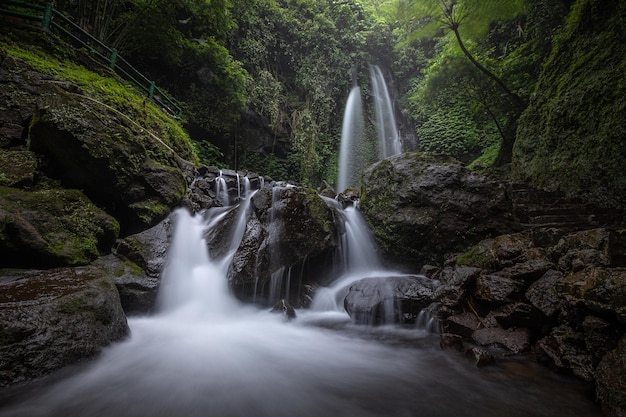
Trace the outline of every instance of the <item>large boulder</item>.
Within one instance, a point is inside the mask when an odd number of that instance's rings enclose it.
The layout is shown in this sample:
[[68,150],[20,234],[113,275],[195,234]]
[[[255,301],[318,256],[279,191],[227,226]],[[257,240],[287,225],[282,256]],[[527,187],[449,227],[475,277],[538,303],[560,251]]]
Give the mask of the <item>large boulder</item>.
[[96,259],[100,254],[110,251],[119,231],[119,226],[116,220],[97,207],[80,190],[50,189],[35,191],[23,191],[18,189],[0,186],[0,250],[3,254],[0,263],[0,267],[45,267],[69,265],[85,265]]
[[513,230],[510,202],[507,198],[504,185],[485,176],[464,168],[461,163],[449,157],[416,153],[404,153],[381,161],[367,169],[363,176],[361,194],[361,208],[383,252],[394,262],[416,266],[426,263],[440,264],[447,254],[466,250],[470,246],[483,239]]
[[[244,233],[233,259],[228,277],[238,296],[248,300],[258,295],[262,298],[270,297],[271,285],[278,288],[275,298],[289,298],[289,294],[284,294],[288,287],[295,293],[302,292],[309,278],[302,276],[304,270],[316,270],[321,265],[316,260],[329,258],[333,251],[338,247],[336,215],[332,206],[328,204],[313,190],[302,187],[276,185],[272,187],[264,187],[252,196]],[[225,218],[226,222],[223,227],[225,230],[207,236],[207,243],[212,253],[220,253],[219,246],[225,246],[237,216],[229,213]],[[289,286],[289,279],[299,283],[299,286]],[[303,268],[306,262],[307,268]],[[279,300],[268,300],[274,302]]]
[[440,283],[424,276],[414,275],[403,275],[401,276],[375,277],[366,277],[351,284],[344,300],[345,309],[355,323],[372,325],[400,323],[414,323],[421,310],[426,308],[434,302],[434,292]]
[[98,106],[93,100],[60,91],[58,94],[44,101],[33,115],[29,131],[30,149],[46,158],[45,170],[50,177],[59,179],[64,187],[81,189],[95,203],[114,216],[120,222],[123,234],[128,234],[146,229],[166,217],[173,207],[180,203],[187,185],[174,151],[145,129],[133,123],[124,115],[105,106]]
[[119,340],[128,334],[129,330],[116,288],[111,278],[99,268],[88,266],[84,267],[43,270],[0,270],[0,385],[7,385],[43,376],[72,363],[93,357],[113,341]]

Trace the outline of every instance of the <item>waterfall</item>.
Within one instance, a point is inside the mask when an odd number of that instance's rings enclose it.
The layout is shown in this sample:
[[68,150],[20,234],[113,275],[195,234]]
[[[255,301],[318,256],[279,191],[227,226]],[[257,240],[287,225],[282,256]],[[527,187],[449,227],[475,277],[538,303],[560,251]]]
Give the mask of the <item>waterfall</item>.
[[217,199],[221,202],[223,206],[230,206],[230,200],[226,181],[223,176],[221,169],[219,174],[215,181],[216,185],[216,195]]
[[347,188],[359,186],[361,174],[365,167],[367,162],[365,145],[364,141],[365,137],[364,122],[360,89],[357,85],[351,89],[344,112],[338,168],[338,178],[336,187],[337,191],[342,192]]
[[379,145],[379,159],[384,159],[388,157],[402,152],[402,146],[398,132],[393,108],[391,100],[384,77],[380,68],[376,65],[370,65],[370,74],[372,86],[372,95],[374,103],[376,118],[376,123]]
[[[131,336],[104,349],[99,357],[44,380],[25,386],[21,392],[0,396],[0,417],[112,416],[129,417],[201,416],[240,417],[256,416],[293,417],[357,416],[361,417],[450,416],[480,417],[492,415],[515,417],[565,415],[575,417],[599,415],[586,398],[588,385],[576,385],[571,379],[561,383],[552,373],[528,372],[517,362],[513,376],[501,365],[480,373],[461,355],[450,354],[438,348],[438,340],[414,329],[357,327],[351,324],[345,313],[299,311],[297,320],[287,322],[282,316],[242,305],[228,292],[227,269],[242,238],[250,212],[251,194],[235,206],[211,209],[202,214],[192,215],[184,208],[174,212],[174,229],[159,293],[159,311],[150,316],[128,318]],[[379,263],[373,244],[365,243],[369,238],[354,230],[347,233],[343,257],[351,264],[342,283],[361,278],[367,268],[376,268]],[[229,234],[222,239],[227,251],[221,258],[211,257],[203,237],[208,229],[225,227],[222,221],[235,214]],[[358,209],[350,208],[343,213],[346,230],[360,228]]]
[[[246,198],[247,198],[251,190],[251,185],[250,180],[247,175],[245,176],[244,177],[244,192],[243,197]],[[262,188],[262,187],[263,186],[259,187]]]
[[339,250],[340,267],[344,273],[329,286],[318,289],[312,301],[311,309],[317,311],[344,311],[343,300],[347,294],[349,285],[361,279],[385,276],[395,273],[383,269],[377,250],[375,241],[366,223],[356,205],[350,206],[343,210],[339,210],[339,204],[330,199],[324,199],[329,203],[336,206],[344,224],[345,232],[341,237],[341,244]]

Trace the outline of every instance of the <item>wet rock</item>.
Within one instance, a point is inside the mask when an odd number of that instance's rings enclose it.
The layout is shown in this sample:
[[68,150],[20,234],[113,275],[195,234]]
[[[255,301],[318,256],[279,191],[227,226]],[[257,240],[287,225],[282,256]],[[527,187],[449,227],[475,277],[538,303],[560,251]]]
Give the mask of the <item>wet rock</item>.
[[0,270],[0,385],[7,385],[43,376],[64,366],[95,356],[107,345],[126,336],[129,331],[116,288],[111,278],[98,267],[63,268],[40,271]]
[[611,262],[610,240],[611,232],[606,229],[601,228],[597,229],[587,230],[567,235],[561,238],[557,244],[551,250],[552,256],[558,260],[559,267],[563,270],[567,271],[572,270],[577,271],[585,268],[589,266],[609,266]]
[[470,312],[467,312],[450,316],[444,321],[444,327],[446,332],[458,335],[467,338],[471,337],[472,333],[482,325],[480,319],[474,314]]
[[511,303],[490,312],[485,320],[489,321],[493,320],[500,326],[505,329],[518,327],[525,328],[532,330],[532,333],[537,334],[541,332],[543,325],[543,317],[540,311],[531,305],[524,303]]
[[477,344],[485,346],[494,345],[503,347],[514,353],[521,353],[530,350],[530,332],[524,328],[516,328],[504,329],[497,327],[492,327],[488,328],[483,328],[473,331],[472,338]]
[[596,370],[595,375],[597,396],[601,403],[603,411],[606,413],[607,417],[626,417],[626,378],[623,376],[626,375],[626,336],[623,336],[620,341],[618,347],[605,355]]
[[594,367],[598,364],[605,354],[617,346],[621,334],[617,327],[612,323],[598,317],[592,315],[588,315],[583,320],[582,325],[586,350],[590,353]]
[[37,166],[36,155],[32,152],[21,150],[6,150],[0,149],[0,184],[12,187],[20,187],[29,186],[33,184],[35,177],[35,173]]
[[482,271],[480,268],[463,266],[459,266],[451,269],[450,268],[443,270],[440,276],[442,285],[437,288],[435,292],[435,299],[439,302],[448,307],[454,307],[462,300],[466,293],[474,284],[476,280],[480,275]]
[[127,315],[136,314],[146,314],[154,311],[156,303],[160,278],[149,275],[137,264],[122,256],[110,254],[95,261],[92,265],[99,268],[112,277],[118,291],[121,305],[124,311]]
[[463,251],[469,246],[487,237],[505,233],[514,227],[510,218],[510,206],[506,196],[504,186],[480,174],[467,170],[459,162],[447,157],[415,153],[405,153],[390,157],[368,168],[363,176],[361,195],[361,207],[368,222],[385,255],[394,261],[405,264],[413,262],[440,264],[446,254]]
[[154,309],[160,280],[160,275],[167,261],[167,254],[173,229],[173,216],[170,216],[157,225],[143,232],[126,237],[117,241],[114,247],[114,254],[99,258],[95,264],[107,271],[113,278],[119,292],[124,311],[128,314],[150,313]]
[[361,324],[368,324],[372,325],[413,322],[421,310],[429,306],[433,301],[433,294],[439,283],[422,276],[413,275],[378,277],[365,278],[355,282],[350,287],[348,293],[344,300],[344,307],[354,322]]
[[542,312],[546,317],[552,317],[562,306],[563,302],[556,290],[556,285],[563,276],[563,273],[555,270],[549,270],[538,280],[531,285],[526,292],[525,297],[531,304]]
[[518,300],[525,284],[521,281],[497,275],[481,275],[476,282],[476,287],[474,294],[477,299],[494,304],[501,304],[511,302]]
[[498,272],[498,275],[507,277],[517,281],[521,281],[527,283],[532,283],[541,277],[549,270],[554,269],[554,264],[546,259],[533,259],[518,263],[512,266],[505,268]]
[[489,352],[487,350],[476,347],[473,347],[467,351],[467,354],[473,358],[476,366],[481,367],[489,365],[495,363],[495,357]]
[[591,357],[586,349],[583,331],[579,331],[566,324],[562,324],[552,329],[549,335],[538,341],[536,345],[536,352],[540,361],[550,363],[558,369],[565,370],[569,369],[577,376],[584,380],[589,381],[593,381],[593,366]]
[[282,314],[286,319],[291,320],[296,318],[296,314],[295,309],[284,299],[279,300],[269,312]]
[[[269,284],[273,274],[277,275],[292,268],[299,274],[305,263],[315,270],[318,266],[316,259],[327,258],[338,247],[337,214],[315,191],[302,187],[277,185],[272,188],[266,187],[253,195],[251,202],[251,208],[242,240],[234,256],[233,264],[229,272],[229,279],[234,286],[237,295],[247,300],[257,290],[263,298],[269,295]],[[207,237],[209,247],[223,245],[224,240]],[[302,288],[311,282],[299,279]]]
[[453,349],[459,351],[463,351],[463,337],[457,334],[447,333],[442,333],[440,336],[440,346],[442,350]]

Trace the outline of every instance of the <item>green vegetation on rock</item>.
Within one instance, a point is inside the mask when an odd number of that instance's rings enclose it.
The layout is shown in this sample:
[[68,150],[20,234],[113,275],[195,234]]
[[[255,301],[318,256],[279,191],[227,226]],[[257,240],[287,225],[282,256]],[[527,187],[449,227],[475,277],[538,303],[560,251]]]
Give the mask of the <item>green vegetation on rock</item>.
[[520,118],[512,168],[513,179],[528,182],[540,188],[563,191],[588,198],[607,206],[624,206],[626,202],[626,175],[626,154],[624,124],[626,109],[626,85],[623,80],[626,69],[626,34],[623,29],[626,16],[626,4],[620,1],[578,0],[573,6],[566,23],[555,38],[553,53],[544,65],[544,69],[529,107]]

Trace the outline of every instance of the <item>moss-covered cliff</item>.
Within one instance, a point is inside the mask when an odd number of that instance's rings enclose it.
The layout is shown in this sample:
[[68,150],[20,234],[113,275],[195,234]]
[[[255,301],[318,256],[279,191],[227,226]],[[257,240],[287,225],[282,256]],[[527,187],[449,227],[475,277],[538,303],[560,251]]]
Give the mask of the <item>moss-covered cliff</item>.
[[531,103],[520,119],[517,138],[513,154],[512,175],[515,180],[528,182],[535,186],[552,190],[559,190],[584,197],[606,206],[623,207],[626,203],[626,175],[626,54],[626,3],[619,0],[578,0],[572,7],[566,22],[555,38],[553,51],[546,63]]

